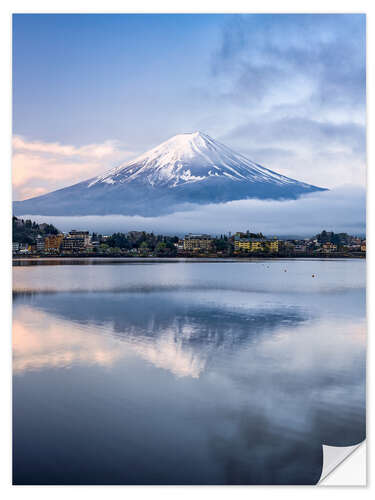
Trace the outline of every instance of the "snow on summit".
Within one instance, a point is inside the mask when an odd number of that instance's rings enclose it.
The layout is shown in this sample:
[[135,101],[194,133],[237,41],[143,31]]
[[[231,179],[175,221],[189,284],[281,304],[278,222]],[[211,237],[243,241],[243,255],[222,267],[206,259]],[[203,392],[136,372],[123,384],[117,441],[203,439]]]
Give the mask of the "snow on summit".
[[212,177],[218,178],[222,177],[241,182],[269,182],[279,184],[287,184],[295,181],[265,168],[246,158],[201,132],[196,132],[176,135],[124,165],[119,166],[96,178],[89,184],[89,188],[98,183],[104,183],[111,184],[138,181],[155,186],[167,186],[172,188],[184,184],[202,181]]

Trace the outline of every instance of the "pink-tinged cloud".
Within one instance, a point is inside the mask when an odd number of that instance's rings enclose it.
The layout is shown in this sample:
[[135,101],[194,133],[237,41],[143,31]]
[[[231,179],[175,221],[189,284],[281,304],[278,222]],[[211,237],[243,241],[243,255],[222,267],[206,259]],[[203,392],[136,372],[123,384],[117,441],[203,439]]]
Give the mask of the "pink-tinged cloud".
[[40,370],[51,367],[69,367],[74,364],[96,364],[102,366],[110,366],[125,355],[120,348],[121,344],[98,334],[95,330],[90,336],[80,328],[75,328],[72,323],[57,318],[47,313],[26,306],[17,311],[17,316],[13,321],[13,370],[16,374],[32,370]]
[[[178,377],[187,377],[198,378],[205,368],[206,362],[206,357],[189,345],[181,347],[180,343],[176,340],[173,330],[168,328],[159,336],[152,340],[129,334],[120,341],[113,329],[113,325],[105,325],[107,335],[103,335],[103,324],[92,323],[88,332],[72,322],[43,311],[26,306],[17,307],[13,321],[13,370],[15,374],[55,367],[64,368],[79,364],[104,366],[109,367],[115,364],[119,360],[129,355],[136,356],[147,361],[157,367],[169,371]],[[187,334],[182,326],[182,335]]]
[[97,143],[80,146],[64,145],[56,142],[52,143],[40,141],[30,141],[20,136],[13,136],[13,196],[14,200],[20,200],[43,194],[81,181],[103,173],[118,163],[128,159],[135,155],[133,152],[123,149],[117,141],[108,140],[102,143]]

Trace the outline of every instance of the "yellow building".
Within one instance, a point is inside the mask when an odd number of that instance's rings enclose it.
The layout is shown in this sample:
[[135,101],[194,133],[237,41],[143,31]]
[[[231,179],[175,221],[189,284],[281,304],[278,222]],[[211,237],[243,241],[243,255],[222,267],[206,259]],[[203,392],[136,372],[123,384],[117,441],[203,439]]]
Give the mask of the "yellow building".
[[265,243],[264,241],[260,240],[251,240],[250,243],[250,252],[258,252],[263,251]]
[[56,234],[58,235],[54,235],[46,236],[44,240],[44,250],[47,252],[55,252],[59,251],[63,238],[63,234]]
[[268,248],[271,253],[277,253],[279,249],[279,242],[275,237],[274,239],[268,240],[267,239],[267,244],[266,242]]
[[278,253],[278,245],[279,243],[277,239],[268,240],[264,239],[248,238],[241,238],[240,236],[236,236],[234,241],[235,251],[238,252],[260,252],[266,249],[273,253]]
[[249,240],[242,240],[238,239],[240,240],[235,240],[234,245],[235,243],[235,251],[250,251],[250,247],[251,245]]
[[236,239],[235,242],[235,251],[244,251],[248,252],[252,251],[253,243],[249,240],[251,239]]

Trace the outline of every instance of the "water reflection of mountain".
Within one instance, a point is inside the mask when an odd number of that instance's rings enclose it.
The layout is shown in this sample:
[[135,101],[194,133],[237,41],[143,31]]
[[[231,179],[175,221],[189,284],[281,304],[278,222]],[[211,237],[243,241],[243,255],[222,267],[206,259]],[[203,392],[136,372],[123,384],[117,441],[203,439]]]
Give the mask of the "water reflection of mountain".
[[[28,372],[27,376],[15,377],[15,397],[16,432],[15,455],[18,484],[41,482],[80,484],[314,484],[319,478],[322,465],[322,443],[334,446],[350,446],[365,438],[365,401],[364,368],[365,327],[363,320],[342,318],[342,312],[330,309],[309,321],[312,313],[305,300],[297,305],[273,294],[224,294],[213,290],[207,294],[190,291],[162,292],[158,291],[144,293],[84,293],[18,294],[15,303],[14,354],[15,374]],[[54,468],[57,452],[62,465]],[[26,429],[30,445],[22,440]],[[353,294],[346,298],[353,303]]]
[[307,315],[301,307],[284,307],[259,304],[259,301],[245,308],[197,301],[192,294],[149,293],[145,294],[91,293],[57,293],[59,294],[27,295],[18,294],[17,303],[27,303],[33,307],[68,321],[88,326],[103,334],[112,336],[131,346],[132,350],[155,365],[169,370],[178,375],[188,375],[196,377],[223,351],[228,353],[256,342],[280,328],[295,326],[307,320]]

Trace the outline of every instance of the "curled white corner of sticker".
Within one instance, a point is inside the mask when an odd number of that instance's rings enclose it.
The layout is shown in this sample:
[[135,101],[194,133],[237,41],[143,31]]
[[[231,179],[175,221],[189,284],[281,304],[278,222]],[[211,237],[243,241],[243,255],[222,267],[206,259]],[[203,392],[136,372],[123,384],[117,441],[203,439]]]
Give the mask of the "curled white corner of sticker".
[[[322,485],[328,484],[323,481],[355,451],[361,446],[363,442],[352,446],[346,446],[338,447],[334,446],[322,445],[323,451],[323,464],[321,476],[317,484]],[[366,467],[365,462],[363,467]]]

